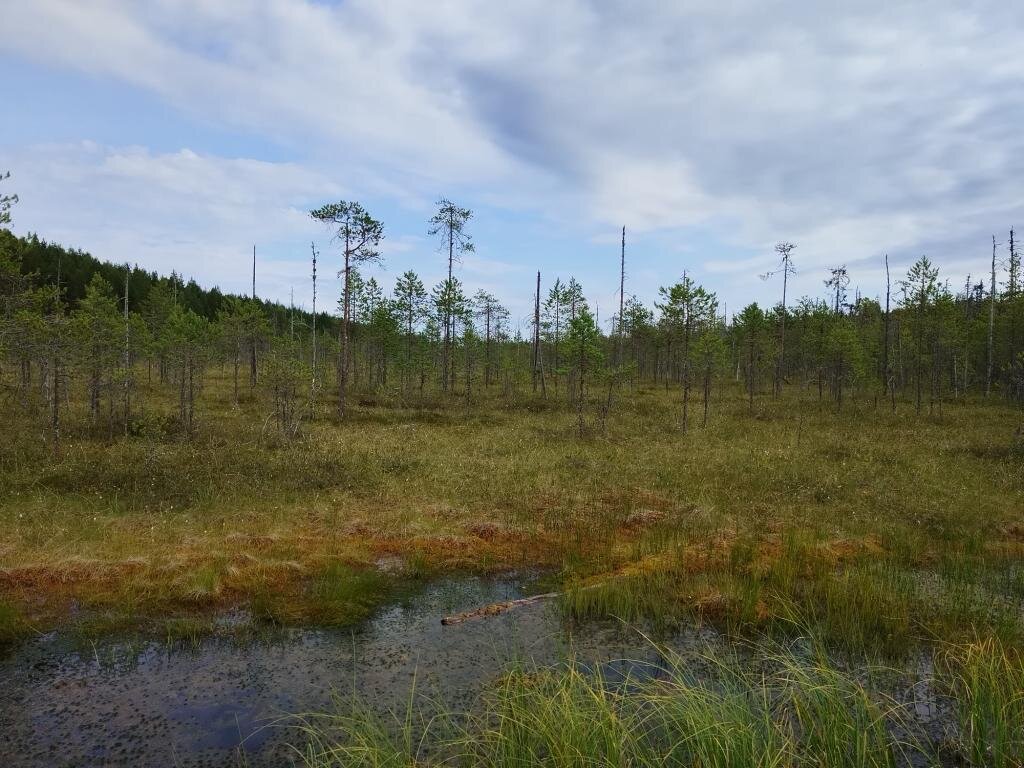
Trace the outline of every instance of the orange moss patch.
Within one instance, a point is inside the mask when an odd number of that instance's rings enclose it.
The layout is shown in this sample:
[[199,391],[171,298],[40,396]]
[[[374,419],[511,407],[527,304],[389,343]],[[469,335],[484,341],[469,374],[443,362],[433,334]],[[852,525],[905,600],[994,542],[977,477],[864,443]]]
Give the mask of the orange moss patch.
[[824,557],[831,565],[838,565],[865,557],[876,557],[885,554],[885,549],[876,535],[869,535],[862,538],[854,539],[845,538],[819,542],[816,548],[819,555]]
[[76,559],[65,560],[54,564],[30,565],[0,570],[0,591],[21,590],[42,593],[55,588],[84,583],[113,583],[144,571],[148,565],[147,560],[133,559],[113,563],[94,560]]

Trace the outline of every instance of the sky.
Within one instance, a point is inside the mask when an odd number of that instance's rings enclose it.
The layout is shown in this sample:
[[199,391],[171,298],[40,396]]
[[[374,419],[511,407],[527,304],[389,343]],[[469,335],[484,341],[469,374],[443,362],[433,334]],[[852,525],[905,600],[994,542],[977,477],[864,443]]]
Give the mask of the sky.
[[443,196],[475,211],[469,227],[477,248],[456,269],[467,288],[495,293],[526,327],[537,269],[546,289],[556,277],[576,276],[606,325],[618,303],[619,241],[626,226],[626,293],[652,305],[659,289],[686,274],[717,293],[730,314],[752,300],[767,305],[779,301],[780,278],[759,279],[778,265],[772,246],[782,239],[796,244],[789,296],[824,296],[828,268],[846,264],[854,290],[873,298],[884,293],[884,253],[897,278],[923,253],[937,263],[955,288],[987,271],[994,233],[1003,259],[1009,228],[1024,221],[1024,57],[1021,53],[1024,5],[1006,1],[846,2],[691,0],[684,2],[386,0],[263,0],[0,0],[0,169],[12,172],[0,190],[19,193],[12,229],[91,252],[102,259],[183,275],[230,292],[247,292],[254,244],[259,295],[310,307],[310,244],[321,250],[319,296],[337,293],[338,246],[307,211],[331,200],[358,200],[385,225],[384,266],[370,271],[388,288],[408,268],[431,284],[444,278],[445,256],[426,230],[437,200]]

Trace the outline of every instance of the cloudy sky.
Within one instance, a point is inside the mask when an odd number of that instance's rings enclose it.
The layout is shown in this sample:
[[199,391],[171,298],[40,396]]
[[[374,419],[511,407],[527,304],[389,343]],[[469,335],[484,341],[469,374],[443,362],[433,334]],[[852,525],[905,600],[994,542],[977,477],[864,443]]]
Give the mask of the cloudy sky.
[[605,319],[616,304],[619,228],[627,226],[627,292],[648,301],[685,271],[718,293],[731,310],[750,300],[775,301],[779,286],[757,279],[775,264],[771,246],[781,238],[797,243],[794,294],[822,295],[827,267],[848,264],[853,286],[874,297],[884,288],[883,253],[899,271],[926,252],[955,284],[985,269],[994,232],[1002,243],[1010,226],[1024,221],[1024,6],[1011,2],[729,2],[534,2],[234,0],[0,0],[0,170],[11,169],[10,188],[21,196],[13,226],[112,260],[181,273],[229,291],[245,291],[253,243],[258,249],[260,294],[309,305],[309,243],[316,240],[326,258],[337,251],[306,211],[328,200],[357,199],[386,224],[384,282],[413,267],[430,283],[443,276],[443,259],[426,230],[434,202],[443,195],[473,209],[477,253],[458,269],[468,287],[492,290],[520,317],[527,314],[534,272],[579,279]]

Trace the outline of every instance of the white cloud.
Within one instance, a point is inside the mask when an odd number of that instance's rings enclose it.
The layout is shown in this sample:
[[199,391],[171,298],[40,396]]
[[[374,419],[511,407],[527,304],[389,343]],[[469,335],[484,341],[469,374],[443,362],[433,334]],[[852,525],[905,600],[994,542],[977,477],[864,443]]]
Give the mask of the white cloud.
[[[585,240],[625,223],[635,233],[676,233],[681,239],[699,227],[742,254],[737,261],[702,252],[706,270],[734,275],[763,271],[773,263],[771,244],[782,238],[799,243],[797,289],[817,292],[823,267],[888,252],[905,261],[927,248],[956,268],[970,269],[984,254],[989,231],[1005,229],[1024,213],[1024,134],[1024,59],[1018,52],[1024,8],[1012,3],[893,3],[874,0],[827,7],[795,2],[600,3],[575,0],[558,4],[350,0],[334,5],[295,0],[122,3],[114,0],[35,0],[6,7],[0,50],[143,87],[192,115],[278,141],[293,149],[304,165],[95,147],[26,150],[46,171],[24,186],[19,221],[68,242],[82,242],[81,231],[100,231],[96,252],[140,249],[159,268],[182,257],[229,280],[230,269],[211,269],[218,255],[238,248],[238,232],[281,242],[302,229],[302,202],[315,194],[339,194],[328,178],[343,178],[348,193],[389,197],[407,209],[428,210],[439,190],[533,214],[562,231],[575,227]],[[767,296],[756,280],[745,289],[737,281],[729,289]],[[513,265],[481,262],[474,271],[510,270]],[[880,266],[863,265],[862,279],[878,281]],[[392,239],[386,247],[397,254],[414,243]],[[91,188],[98,199],[76,213]],[[41,190],[45,206],[30,201]]]
[[[112,261],[137,263],[167,274],[173,269],[229,290],[246,290],[252,243],[269,243],[278,248],[283,241],[307,247],[310,232],[309,203],[324,196],[339,197],[343,191],[322,176],[293,164],[203,156],[188,150],[158,155],[141,148],[109,148],[85,141],[79,144],[37,145],[23,149],[9,160],[15,167],[33,170],[18,176],[19,204],[15,221],[19,231],[36,231],[50,240],[77,245],[87,238],[90,251]],[[287,281],[279,280],[272,287],[277,296],[288,295]]]

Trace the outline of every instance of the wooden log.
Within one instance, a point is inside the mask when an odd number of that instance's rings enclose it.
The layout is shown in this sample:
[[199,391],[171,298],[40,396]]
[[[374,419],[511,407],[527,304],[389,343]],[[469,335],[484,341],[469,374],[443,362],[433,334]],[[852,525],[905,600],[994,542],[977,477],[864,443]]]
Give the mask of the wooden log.
[[456,625],[467,621],[501,614],[513,609],[537,603],[541,601],[557,597],[561,593],[555,592],[550,592],[529,597],[486,605],[476,609],[441,618],[442,625]]

